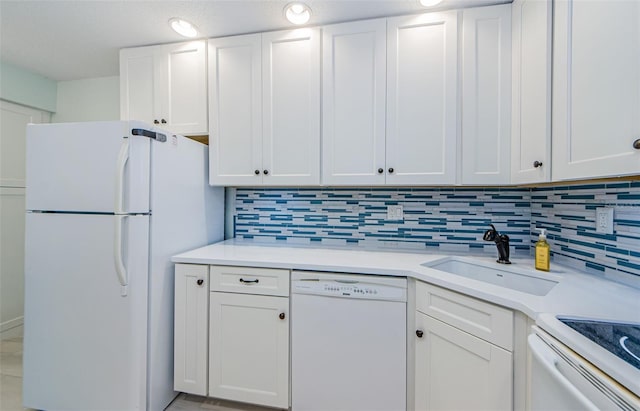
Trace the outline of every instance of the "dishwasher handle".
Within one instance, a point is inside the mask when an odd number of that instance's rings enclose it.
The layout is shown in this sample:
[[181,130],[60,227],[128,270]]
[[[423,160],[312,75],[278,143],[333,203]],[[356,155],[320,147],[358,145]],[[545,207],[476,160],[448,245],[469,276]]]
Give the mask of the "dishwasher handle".
[[[528,338],[528,342],[534,361],[537,361],[550,375],[556,382],[581,404],[581,409],[587,411],[598,411],[599,409],[562,374],[558,368],[558,364],[561,360],[536,334],[531,334]],[[537,393],[537,395],[544,395],[544,393]]]

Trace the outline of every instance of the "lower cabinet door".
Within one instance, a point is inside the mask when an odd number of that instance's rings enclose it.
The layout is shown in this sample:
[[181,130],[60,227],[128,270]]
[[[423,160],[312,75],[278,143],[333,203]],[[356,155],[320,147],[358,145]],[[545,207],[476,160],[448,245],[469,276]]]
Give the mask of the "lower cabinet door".
[[512,367],[512,353],[424,314],[416,311],[415,394],[415,410],[511,410],[513,406]]
[[208,283],[209,265],[181,264],[176,264],[175,271],[174,341],[174,390],[203,396],[207,394],[207,362],[208,340],[208,306],[209,290]]
[[209,397],[213,397],[281,408],[289,408],[289,301],[287,297],[282,297],[212,292],[210,298]]

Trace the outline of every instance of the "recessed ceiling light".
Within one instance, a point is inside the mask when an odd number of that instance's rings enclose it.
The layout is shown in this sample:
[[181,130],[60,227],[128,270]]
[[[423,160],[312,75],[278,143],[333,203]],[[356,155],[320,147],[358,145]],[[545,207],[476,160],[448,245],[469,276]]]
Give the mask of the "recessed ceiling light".
[[180,18],[176,17],[169,19],[169,24],[173,30],[184,37],[193,38],[198,36],[198,31],[196,27],[191,23],[185,20]]
[[422,6],[427,7],[432,7],[437,5],[441,3],[444,0],[419,0],[419,2]]
[[302,3],[294,2],[286,5],[284,10],[286,19],[292,23],[297,25],[301,25],[306,23],[310,20],[311,14],[311,9],[307,5]]

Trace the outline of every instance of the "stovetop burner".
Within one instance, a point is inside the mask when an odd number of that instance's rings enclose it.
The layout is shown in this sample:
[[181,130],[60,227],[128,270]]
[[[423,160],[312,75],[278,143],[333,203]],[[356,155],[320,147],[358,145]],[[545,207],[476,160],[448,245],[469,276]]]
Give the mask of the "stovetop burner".
[[563,318],[559,317],[558,320],[575,330],[590,340],[594,342],[638,369],[640,369],[640,324],[622,323],[581,319]]

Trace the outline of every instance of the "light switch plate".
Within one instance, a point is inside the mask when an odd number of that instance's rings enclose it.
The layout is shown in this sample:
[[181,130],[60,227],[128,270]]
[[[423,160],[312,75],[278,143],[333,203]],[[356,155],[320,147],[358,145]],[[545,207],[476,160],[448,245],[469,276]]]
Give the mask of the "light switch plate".
[[612,207],[600,207],[596,209],[596,232],[606,234],[613,234],[614,210]]
[[391,205],[387,206],[387,220],[403,220],[404,217],[403,212],[403,206],[401,205]]

